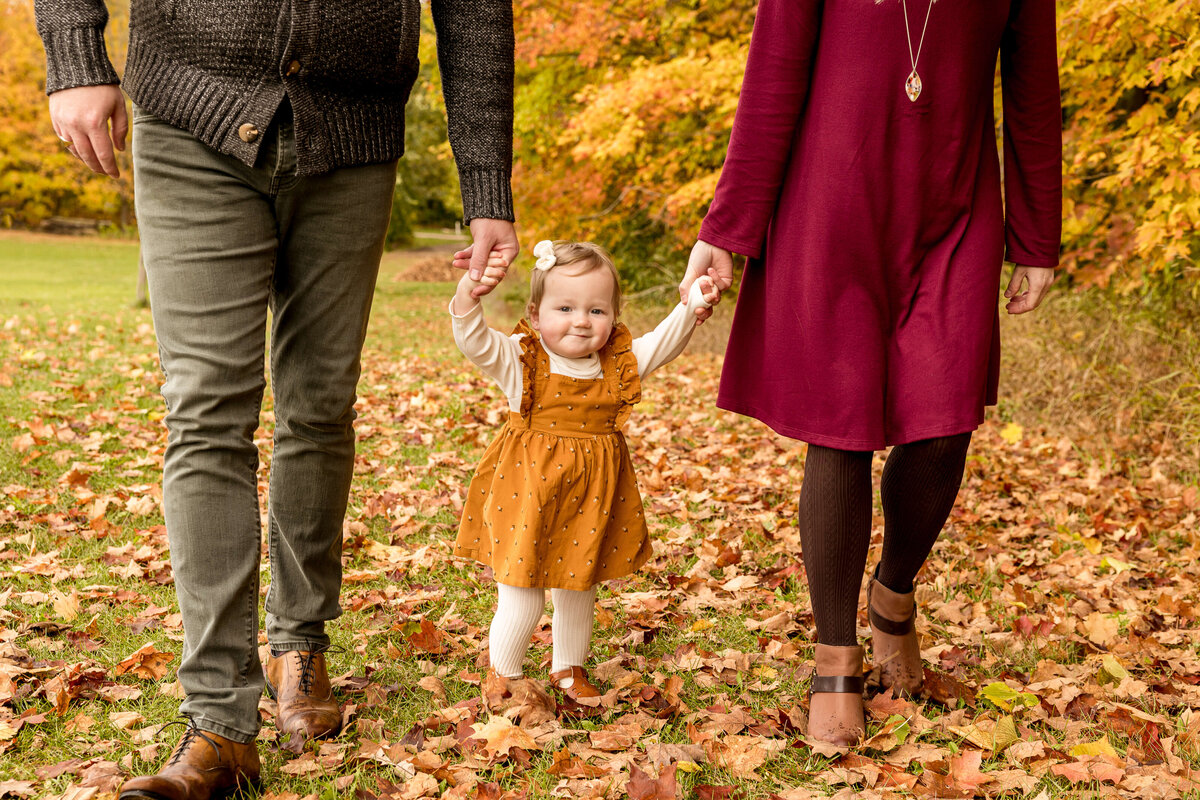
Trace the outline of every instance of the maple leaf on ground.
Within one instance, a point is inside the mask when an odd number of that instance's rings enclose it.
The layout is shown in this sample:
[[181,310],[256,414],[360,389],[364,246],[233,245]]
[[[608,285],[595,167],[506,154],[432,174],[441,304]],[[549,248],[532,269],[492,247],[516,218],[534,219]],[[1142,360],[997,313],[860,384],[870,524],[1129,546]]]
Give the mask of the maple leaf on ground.
[[541,748],[530,734],[503,716],[491,716],[486,723],[476,723],[470,726],[474,732],[470,738],[484,742],[484,749],[494,757],[498,758],[508,755],[515,747],[528,751],[537,751]]
[[974,707],[976,703],[976,691],[965,683],[944,672],[925,667],[922,689],[922,694],[937,702],[952,708],[960,703],[966,706]]
[[1073,784],[1085,782],[1100,782],[1119,783],[1125,776],[1125,770],[1100,757],[1089,757],[1070,762],[1051,765],[1051,773],[1065,778]]
[[870,712],[873,718],[884,720],[894,715],[907,719],[911,718],[916,712],[916,706],[909,700],[894,693],[894,687],[890,687],[888,690],[872,697],[864,703],[864,707]]
[[419,624],[412,620],[404,625],[403,629],[410,644],[417,650],[434,655],[443,655],[449,653],[451,648],[446,644],[444,633],[440,630],[428,619],[422,618]]
[[484,705],[489,712],[510,718],[526,728],[532,728],[556,718],[556,701],[541,682],[530,679],[509,679],[490,672],[484,679],[481,685]]
[[84,691],[93,689],[96,685],[106,680],[107,676],[104,670],[82,663],[76,663],[68,666],[55,676],[42,687],[42,693],[52,702],[56,714],[65,714],[71,701],[80,697]]
[[427,797],[438,797],[440,793],[438,780],[429,774],[419,773],[401,786],[398,792],[389,793],[388,797],[403,800],[416,800]]
[[783,740],[752,736],[728,736],[721,740],[710,740],[703,743],[704,748],[711,761],[717,766],[727,770],[735,777],[746,780],[758,780],[762,777],[755,771],[774,755],[782,751],[787,745]]
[[120,676],[129,673],[146,680],[160,680],[167,674],[167,665],[175,658],[174,653],[161,651],[152,644],[148,643],[120,662],[114,670],[114,675]]
[[42,780],[51,780],[65,774],[77,774],[90,764],[94,763],[95,759],[74,758],[41,767],[35,770],[35,774]]
[[921,783],[929,786],[938,797],[953,797],[970,798],[980,794],[980,787],[992,780],[990,776],[983,773],[979,770],[982,760],[982,753],[977,750],[969,750],[949,759],[945,766],[947,770],[946,774],[940,774],[931,770],[921,775]]
[[289,775],[304,776],[323,772],[324,768],[317,760],[316,756],[311,752],[304,752],[300,757],[291,760],[287,762],[280,768],[282,772]]
[[123,711],[109,713],[109,721],[116,728],[124,730],[129,730],[136,726],[145,722],[145,718],[138,712],[134,711]]
[[654,779],[635,765],[630,766],[630,779],[625,788],[630,800],[675,800],[679,795],[680,788],[677,783],[676,776],[677,764],[672,764],[663,769],[658,779]]
[[123,781],[122,773],[120,767],[114,762],[101,760],[91,765],[82,771],[80,778],[82,788],[94,787],[103,792],[115,792]]
[[634,723],[612,723],[597,731],[590,731],[589,736],[591,746],[598,750],[610,751],[614,752],[628,750],[639,740],[642,734],[642,728]]
[[696,794],[697,800],[733,800],[738,787],[726,785],[698,785],[693,788]]
[[32,797],[35,792],[35,782],[31,781],[8,780],[0,781],[0,798],[9,797]]
[[673,762],[682,762],[688,764],[700,764],[706,761],[706,755],[703,747],[699,745],[665,743],[646,743],[645,749],[651,763],[660,769]]

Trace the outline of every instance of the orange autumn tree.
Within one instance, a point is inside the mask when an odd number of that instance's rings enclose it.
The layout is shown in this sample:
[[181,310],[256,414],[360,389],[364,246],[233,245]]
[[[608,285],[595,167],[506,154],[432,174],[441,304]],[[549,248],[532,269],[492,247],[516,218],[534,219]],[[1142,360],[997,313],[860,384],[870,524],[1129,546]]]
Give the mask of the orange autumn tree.
[[[45,88],[45,55],[35,25],[32,0],[6,0],[0,3],[0,138],[0,227],[35,226],[49,216],[83,217],[125,223],[132,217],[132,178],[128,150],[117,157],[123,175],[119,181],[95,174],[68,153],[53,133],[49,118]],[[128,3],[109,2],[110,20],[106,33],[110,56],[118,67],[124,64],[128,29]]]
[[[610,247],[633,285],[669,284],[680,269],[715,187],[732,123],[755,10],[753,0],[620,0],[604,5],[551,0],[518,0],[516,7],[519,64],[515,186],[521,223],[536,239],[544,236],[592,238]],[[1076,0],[1058,3],[1064,118],[1064,266],[1081,283],[1135,288],[1150,280],[1175,281],[1194,272],[1200,211],[1200,141],[1196,116],[1200,99],[1200,0]]]
[[518,82],[514,187],[521,225],[534,238],[587,238],[609,246],[633,288],[672,282],[682,271],[682,257],[710,200],[731,128],[756,5],[752,0],[619,0],[604,4],[585,4],[564,0],[517,0]]

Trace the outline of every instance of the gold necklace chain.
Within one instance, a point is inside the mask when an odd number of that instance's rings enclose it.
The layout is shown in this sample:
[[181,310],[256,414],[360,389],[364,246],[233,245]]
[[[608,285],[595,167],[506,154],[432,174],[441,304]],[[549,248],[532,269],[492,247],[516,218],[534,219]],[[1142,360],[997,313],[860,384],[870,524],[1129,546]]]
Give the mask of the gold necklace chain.
[[907,12],[906,1],[902,0],[906,33],[906,41],[909,50],[912,69],[905,82],[905,91],[910,101],[915,102],[920,95],[923,87],[922,80],[917,70],[917,65],[921,52],[934,0],[930,0],[929,6],[915,57],[911,45],[911,36]]

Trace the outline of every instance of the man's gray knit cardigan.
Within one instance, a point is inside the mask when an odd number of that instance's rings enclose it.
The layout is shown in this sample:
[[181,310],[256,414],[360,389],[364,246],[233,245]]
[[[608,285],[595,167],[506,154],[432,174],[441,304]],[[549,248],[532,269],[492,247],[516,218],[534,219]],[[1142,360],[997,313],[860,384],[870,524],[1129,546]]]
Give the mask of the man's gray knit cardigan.
[[[268,125],[286,95],[293,107],[299,175],[314,175],[340,167],[392,160],[403,154],[404,107],[418,72],[419,0],[132,0],[129,50],[122,87],[136,104],[218,150],[252,166]],[[511,189],[514,46],[511,0],[431,0],[452,144],[459,170],[465,216],[513,220]],[[101,36],[108,17],[103,0],[36,0],[37,23],[47,54],[47,94],[65,88],[118,82]]]

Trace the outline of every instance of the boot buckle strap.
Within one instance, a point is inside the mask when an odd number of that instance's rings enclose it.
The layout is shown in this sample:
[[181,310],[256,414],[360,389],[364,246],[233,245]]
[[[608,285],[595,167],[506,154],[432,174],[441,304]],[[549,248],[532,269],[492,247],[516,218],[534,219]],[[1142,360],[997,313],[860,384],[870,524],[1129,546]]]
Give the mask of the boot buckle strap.
[[873,607],[869,607],[869,619],[872,627],[883,633],[894,636],[905,636],[914,630],[915,613],[900,621],[889,619],[879,614]]
[[810,693],[839,693],[862,694],[866,683],[862,676],[821,676],[817,675],[812,678],[810,689]]

